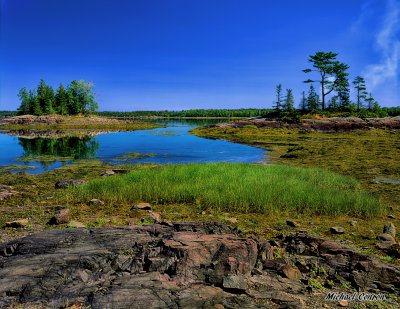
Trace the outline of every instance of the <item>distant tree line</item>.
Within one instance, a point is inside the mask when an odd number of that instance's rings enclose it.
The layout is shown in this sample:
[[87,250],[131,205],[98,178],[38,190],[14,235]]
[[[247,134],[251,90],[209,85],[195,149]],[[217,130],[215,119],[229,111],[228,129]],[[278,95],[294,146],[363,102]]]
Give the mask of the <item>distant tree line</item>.
[[[298,110],[294,109],[294,101],[291,89],[286,89],[286,95],[283,97],[281,84],[277,85],[276,90],[276,98],[273,105],[276,114],[294,116],[300,112],[301,114],[312,113],[345,113],[362,117],[369,117],[384,116],[388,115],[388,109],[382,109],[378,103],[367,90],[364,77],[358,76],[352,82],[355,90],[356,102],[351,102],[350,97],[350,84],[347,71],[350,66],[336,60],[338,53],[328,52],[316,52],[315,55],[310,55],[308,61],[312,64],[312,68],[303,70],[304,73],[308,73],[315,72],[316,78],[305,80],[304,83],[311,83],[307,93],[303,90]],[[318,83],[320,87],[320,93],[319,95],[312,83]],[[332,94],[329,100],[326,98]]]
[[143,111],[121,112],[114,112],[110,111],[96,112],[97,115],[113,117],[123,116],[130,117],[152,117],[150,116],[175,118],[184,117],[220,117],[224,118],[237,117],[250,117],[263,116],[269,114],[274,111],[271,109],[262,109],[250,108],[244,109],[194,109],[178,111]]
[[98,106],[94,96],[95,94],[92,89],[93,84],[82,80],[78,81],[74,80],[68,84],[66,88],[61,84],[55,92],[52,87],[46,84],[45,79],[41,79],[37,88],[28,91],[25,86],[20,90],[18,96],[21,102],[18,112],[19,115],[29,114],[36,115],[46,115],[50,114],[73,115],[82,114],[86,115],[97,110]]

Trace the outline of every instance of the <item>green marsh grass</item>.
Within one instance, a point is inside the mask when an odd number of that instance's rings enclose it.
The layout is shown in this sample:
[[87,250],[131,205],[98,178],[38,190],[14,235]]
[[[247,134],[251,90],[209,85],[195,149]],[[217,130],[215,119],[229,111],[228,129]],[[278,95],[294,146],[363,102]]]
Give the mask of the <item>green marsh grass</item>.
[[218,211],[268,214],[272,213],[293,212],[307,214],[373,216],[381,214],[383,209],[378,199],[370,194],[361,191],[359,182],[353,178],[316,168],[306,168],[278,165],[258,165],[238,163],[209,163],[201,164],[166,165],[134,170],[127,174],[92,180],[86,185],[66,192],[70,200],[87,201],[93,198],[101,199],[110,204],[122,202],[137,202],[141,201],[159,204],[189,204],[198,205],[205,209],[212,209]]

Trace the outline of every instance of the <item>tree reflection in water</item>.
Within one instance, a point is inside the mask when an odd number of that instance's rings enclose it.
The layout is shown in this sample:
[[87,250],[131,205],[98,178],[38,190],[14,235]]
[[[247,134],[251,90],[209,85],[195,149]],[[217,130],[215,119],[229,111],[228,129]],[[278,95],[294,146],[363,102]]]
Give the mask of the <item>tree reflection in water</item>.
[[32,139],[19,137],[19,143],[23,148],[24,152],[22,157],[17,161],[23,161],[27,162],[32,161],[39,162],[44,169],[46,170],[54,163],[59,160],[64,166],[68,160],[90,159],[94,157],[99,146],[99,142],[95,141],[92,136],[64,136],[66,137],[54,138],[36,138]]

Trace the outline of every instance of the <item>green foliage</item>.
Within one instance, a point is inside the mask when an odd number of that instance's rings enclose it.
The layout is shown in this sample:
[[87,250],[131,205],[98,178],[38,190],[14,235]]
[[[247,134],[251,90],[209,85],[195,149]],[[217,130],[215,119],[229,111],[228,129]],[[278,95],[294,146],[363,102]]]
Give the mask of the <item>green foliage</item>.
[[279,83],[276,87],[276,100],[273,107],[277,113],[278,112],[281,110],[282,104],[282,100],[283,102],[281,91],[282,93],[282,85],[280,84]]
[[100,116],[111,117],[162,117],[169,118],[192,117],[210,117],[227,118],[236,117],[241,118],[261,116],[268,117],[276,112],[272,109],[268,109],[244,108],[242,109],[194,109],[178,111],[143,111],[121,112],[110,111],[96,112],[95,114]]
[[286,91],[286,95],[283,103],[282,108],[284,111],[290,112],[294,111],[294,99],[292,91],[292,89],[287,89]]
[[320,52],[315,52],[315,55],[310,55],[308,60],[313,64],[313,69],[307,69],[303,70],[304,73],[317,72],[319,73],[320,79],[314,80],[309,79],[303,82],[310,83],[317,82],[321,84],[322,106],[322,110],[326,109],[325,108],[325,97],[333,91],[336,90],[340,90],[348,85],[347,79],[348,73],[344,72],[350,67],[342,62],[336,61],[337,53],[329,52]]
[[363,106],[363,102],[365,101],[367,93],[366,90],[365,79],[359,76],[357,76],[353,82],[357,91],[357,110],[359,111]]
[[74,80],[67,87],[66,91],[61,83],[56,94],[51,86],[47,85],[43,78],[41,79],[37,88],[37,89],[30,90],[28,95],[25,87],[21,89],[18,95],[21,101],[21,105],[18,109],[18,114],[30,114],[37,115],[58,113],[64,115],[71,115],[82,114],[87,115],[94,112],[98,109],[98,106],[94,96],[95,94],[92,89],[93,83],[83,81],[83,80],[78,81]]
[[308,214],[325,214],[334,215],[355,214],[374,215],[380,212],[381,208],[378,200],[369,194],[359,191],[359,183],[355,179],[319,169],[274,165],[266,165],[262,166],[250,164],[224,163],[169,165],[135,170],[128,174],[107,178],[93,180],[88,184],[70,192],[70,198],[77,201],[89,200],[95,197],[111,203],[144,201],[161,204],[183,203],[199,205],[203,208],[208,208],[221,211],[234,211],[246,213],[279,213],[292,211]]
[[318,110],[320,106],[320,102],[318,94],[315,91],[315,89],[313,85],[310,85],[306,104],[309,111],[316,110]]

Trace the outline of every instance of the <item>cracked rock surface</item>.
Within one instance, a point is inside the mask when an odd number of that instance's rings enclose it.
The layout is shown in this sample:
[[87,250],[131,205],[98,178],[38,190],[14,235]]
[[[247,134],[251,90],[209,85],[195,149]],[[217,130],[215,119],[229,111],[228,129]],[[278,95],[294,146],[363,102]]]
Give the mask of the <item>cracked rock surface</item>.
[[[259,238],[241,238],[238,232],[219,222],[180,222],[171,224],[159,224],[139,226],[68,229],[49,230],[23,238],[0,244],[0,307],[19,305],[58,308],[77,303],[94,308],[319,308],[325,303],[324,299],[327,292],[347,292],[339,287],[345,282],[356,290],[382,294],[387,293],[400,294],[400,269],[392,265],[343,247],[333,241],[316,236],[299,233],[288,236],[277,242]],[[319,280],[322,286],[327,280],[336,284],[327,288],[317,289],[312,280]],[[396,300],[390,300],[397,306]]]

